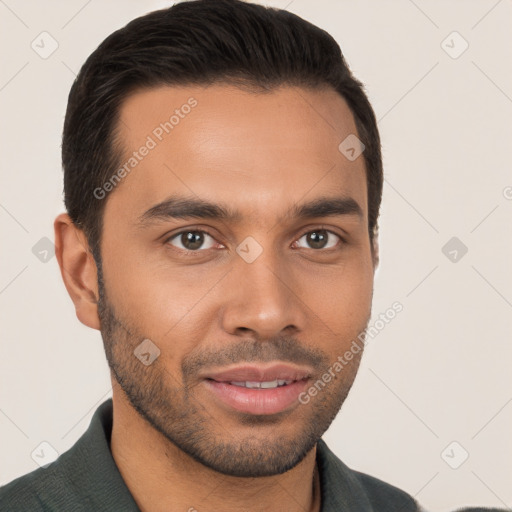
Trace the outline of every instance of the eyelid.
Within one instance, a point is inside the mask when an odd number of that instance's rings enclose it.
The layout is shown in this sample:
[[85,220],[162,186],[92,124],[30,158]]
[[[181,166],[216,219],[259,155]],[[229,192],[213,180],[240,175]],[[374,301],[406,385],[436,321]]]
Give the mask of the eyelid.
[[164,240],[165,242],[177,236],[187,232],[202,232],[207,234],[213,237],[216,237],[209,231],[209,227],[198,226],[192,225],[193,226],[188,226],[180,228],[176,228],[179,230],[172,232],[168,232],[161,236],[160,238]]
[[345,243],[346,243],[346,238],[345,240],[346,235],[342,235],[334,230],[329,226],[321,225],[310,227],[312,226],[306,227],[302,233],[298,238],[300,238],[306,234],[316,231],[325,231],[327,232],[335,235],[339,238]]

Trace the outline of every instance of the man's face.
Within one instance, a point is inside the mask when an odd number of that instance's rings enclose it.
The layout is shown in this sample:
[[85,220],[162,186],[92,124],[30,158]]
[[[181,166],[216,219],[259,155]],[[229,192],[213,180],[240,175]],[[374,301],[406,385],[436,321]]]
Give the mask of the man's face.
[[[368,233],[366,178],[363,157],[348,160],[337,147],[348,135],[357,133],[352,114],[343,99],[332,90],[316,91],[286,87],[264,94],[248,93],[225,84],[208,87],[156,88],[135,93],[122,104],[119,140],[126,151],[121,167],[137,150],[137,162],[106,199],[101,246],[103,280],[99,312],[107,357],[113,373],[134,409],[171,442],[206,466],[222,473],[240,476],[261,476],[281,473],[297,465],[331,424],[355,379],[361,352],[305,405],[298,400],[299,394],[310,388],[349,347],[366,326],[370,315],[374,269]],[[236,215],[219,218],[211,207],[199,214],[177,213],[169,198],[213,203]],[[330,201],[342,200],[323,209],[300,211],[301,207]],[[160,126],[175,114],[171,128]]]

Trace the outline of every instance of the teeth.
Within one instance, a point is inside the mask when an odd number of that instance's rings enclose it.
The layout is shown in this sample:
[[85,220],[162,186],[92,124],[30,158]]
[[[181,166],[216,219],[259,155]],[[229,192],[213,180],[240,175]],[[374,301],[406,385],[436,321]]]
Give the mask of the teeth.
[[275,388],[278,386],[278,382],[277,380],[273,380],[275,381],[263,382],[261,384],[261,388],[267,389],[271,388]]
[[252,388],[258,389],[256,388],[261,388],[263,383],[259,382],[246,381],[245,383],[245,387],[253,389]]
[[256,381],[236,381],[230,382],[231,385],[253,389],[270,389],[282,386],[287,385],[294,381],[288,380],[284,380],[278,379],[273,381],[260,382]]
[[246,387],[245,382],[230,382],[231,385],[233,385],[241,387]]

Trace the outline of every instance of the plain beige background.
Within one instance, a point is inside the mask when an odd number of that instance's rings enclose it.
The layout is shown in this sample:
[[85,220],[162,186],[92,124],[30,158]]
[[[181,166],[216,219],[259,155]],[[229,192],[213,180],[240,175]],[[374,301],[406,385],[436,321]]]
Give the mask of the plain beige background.
[[[386,179],[381,217],[381,265],[377,273],[373,308],[375,320],[397,300],[405,309],[369,342],[353,391],[324,439],[346,464],[404,488],[429,510],[447,511],[463,505],[512,506],[512,392],[510,367],[512,359],[512,245],[510,241],[512,212],[511,129],[512,99],[512,6],[509,0],[452,1],[400,0],[275,0],[266,4],[285,8],[331,32],[340,45],[353,71],[365,84],[378,118],[382,137]],[[96,407],[110,395],[110,382],[100,334],[79,324],[65,290],[47,238],[53,239],[52,219],[63,209],[60,139],[69,88],[84,60],[108,34],[139,15],[171,4],[163,1],[69,1],[1,0],[2,66],[0,71],[1,143],[0,235],[1,239],[0,308],[2,330],[0,366],[0,484],[38,467],[30,454],[46,441],[59,453],[69,448],[85,430]],[[41,56],[41,37],[47,52],[58,46],[52,54]]]

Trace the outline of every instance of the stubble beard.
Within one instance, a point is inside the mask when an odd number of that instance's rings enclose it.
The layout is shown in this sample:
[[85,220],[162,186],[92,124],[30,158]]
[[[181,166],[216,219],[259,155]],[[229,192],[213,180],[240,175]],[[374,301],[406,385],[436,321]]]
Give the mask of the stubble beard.
[[[112,374],[136,412],[153,428],[164,436],[169,442],[201,464],[222,474],[241,477],[260,477],[282,474],[299,464],[313,448],[337,415],[355,379],[361,356],[353,359],[342,375],[333,380],[306,405],[299,405],[301,423],[292,435],[285,435],[279,427],[284,413],[269,416],[235,413],[242,427],[236,431],[230,430],[223,426],[221,420],[203,406],[196,397],[194,387],[189,385],[191,372],[177,376],[171,375],[160,358],[147,367],[134,355],[134,350],[145,337],[140,335],[117,316],[113,306],[107,298],[100,267],[98,265],[98,278],[99,294],[98,311],[106,356]],[[241,341],[236,348],[236,360],[246,359],[255,361],[288,360],[295,362],[304,359],[319,372],[311,382],[317,381],[329,366],[329,358],[319,350],[300,348],[295,340],[280,338],[267,342]],[[182,370],[197,368],[198,360],[185,360],[182,365]],[[254,434],[246,434],[248,424],[254,430]],[[266,435],[260,435],[263,428]]]

